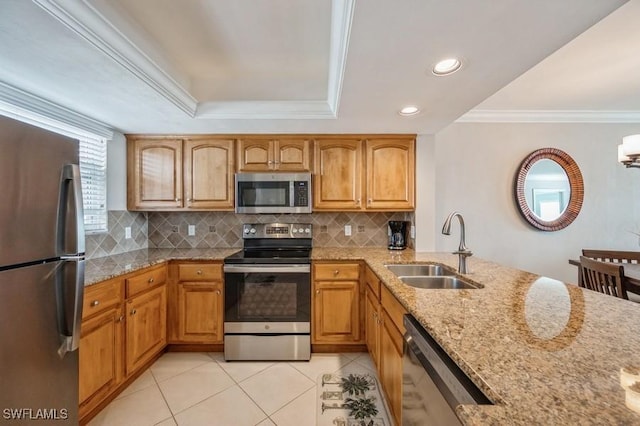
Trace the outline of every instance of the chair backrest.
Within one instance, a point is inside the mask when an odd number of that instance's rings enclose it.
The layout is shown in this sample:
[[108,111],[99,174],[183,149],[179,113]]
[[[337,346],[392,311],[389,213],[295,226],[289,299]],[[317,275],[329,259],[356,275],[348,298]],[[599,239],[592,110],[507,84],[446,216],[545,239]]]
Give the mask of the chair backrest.
[[582,278],[581,286],[598,292],[628,300],[625,284],[624,267],[618,263],[604,262],[581,256],[580,258]]
[[589,258],[606,262],[619,263],[640,263],[640,252],[630,251],[596,250],[598,249],[582,249],[582,255]]

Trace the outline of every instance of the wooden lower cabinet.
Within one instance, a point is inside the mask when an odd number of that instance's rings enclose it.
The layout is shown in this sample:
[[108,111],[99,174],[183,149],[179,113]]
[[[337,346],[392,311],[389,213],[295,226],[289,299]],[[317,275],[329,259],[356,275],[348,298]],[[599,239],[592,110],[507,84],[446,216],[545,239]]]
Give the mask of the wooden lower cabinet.
[[402,379],[403,335],[398,329],[390,318],[384,308],[381,313],[380,336],[380,351],[379,374],[383,390],[384,390],[396,424],[401,425],[402,397]]
[[364,301],[361,295],[361,286],[359,281],[360,273],[360,263],[318,263],[313,265],[312,308],[312,344],[364,344],[364,339],[361,314]]
[[79,356],[79,417],[81,418],[94,408],[122,382],[124,374],[123,364],[124,360],[123,338],[124,334],[124,318],[122,314],[122,308],[120,304],[94,316],[82,323]]
[[378,299],[370,288],[365,288],[365,339],[367,348],[376,368],[379,368],[380,350],[380,334],[379,330],[380,322],[380,304]]
[[187,282],[178,284],[178,299],[177,303],[178,319],[177,327],[178,331],[177,339],[181,342],[206,343],[222,343],[223,339],[223,287],[221,282],[207,283],[195,283]]
[[403,318],[406,313],[404,308],[393,295],[380,281],[368,266],[364,271],[365,294],[365,324],[367,348],[377,368],[382,388],[384,392],[395,423],[401,425],[402,399],[402,365],[404,340],[403,336],[405,331],[403,323]]
[[150,290],[128,299],[125,304],[126,316],[126,338],[125,342],[126,364],[126,374],[130,375],[149,361],[165,347],[167,342],[166,333],[166,308],[167,302],[166,285],[162,284]]

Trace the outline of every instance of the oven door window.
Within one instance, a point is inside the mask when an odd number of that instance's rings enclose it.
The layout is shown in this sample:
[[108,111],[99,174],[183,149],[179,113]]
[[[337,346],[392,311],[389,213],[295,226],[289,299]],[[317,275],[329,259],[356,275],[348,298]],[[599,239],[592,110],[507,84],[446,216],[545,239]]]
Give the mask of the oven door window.
[[261,181],[257,182],[238,182],[238,193],[239,201],[238,205],[242,207],[285,207],[290,205],[290,185],[288,181]]
[[225,275],[225,321],[230,322],[308,322],[310,318],[310,283],[309,274],[301,273],[279,273],[275,274],[251,273],[232,273]]

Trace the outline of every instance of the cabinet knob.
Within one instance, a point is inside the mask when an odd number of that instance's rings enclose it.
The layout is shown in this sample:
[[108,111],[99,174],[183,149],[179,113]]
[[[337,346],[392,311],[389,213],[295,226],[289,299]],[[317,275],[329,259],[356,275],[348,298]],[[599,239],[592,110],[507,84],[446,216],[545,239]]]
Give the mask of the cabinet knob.
[[187,200],[188,202],[192,202],[193,201],[192,198],[188,198]]
[[148,279],[148,283],[151,284],[155,282],[153,281],[155,281],[153,277],[152,277]]
[[318,290],[315,291],[316,294],[320,294],[320,291]]
[[175,200],[176,202],[180,202],[182,200],[180,198],[176,198]]
[[130,312],[130,316],[131,314],[132,316],[136,314],[137,312],[137,310],[136,309],[132,309]]
[[271,159],[270,161],[269,159],[268,164],[273,164],[274,163]]
[[339,275],[340,271],[338,270],[334,270],[333,275],[335,276]]
[[360,205],[361,200],[359,199],[356,200],[356,205]]
[[125,317],[123,316],[125,315],[120,315],[118,319],[118,322],[123,322]]
[[214,292],[218,295],[221,295],[221,291],[220,290],[216,290],[216,292]]
[[99,301],[97,300],[93,300],[90,304],[91,307],[94,307],[99,305]]
[[368,205],[371,205],[372,201],[372,199],[368,199],[367,203],[368,201]]
[[197,270],[196,274],[198,275],[202,275],[202,270]]

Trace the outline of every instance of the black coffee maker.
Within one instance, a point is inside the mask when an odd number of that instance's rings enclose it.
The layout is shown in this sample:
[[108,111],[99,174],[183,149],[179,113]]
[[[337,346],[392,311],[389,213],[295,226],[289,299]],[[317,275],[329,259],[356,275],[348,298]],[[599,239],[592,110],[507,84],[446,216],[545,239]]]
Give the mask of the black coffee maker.
[[402,250],[407,247],[408,233],[410,222],[404,221],[388,221],[389,233],[389,239],[388,250]]

